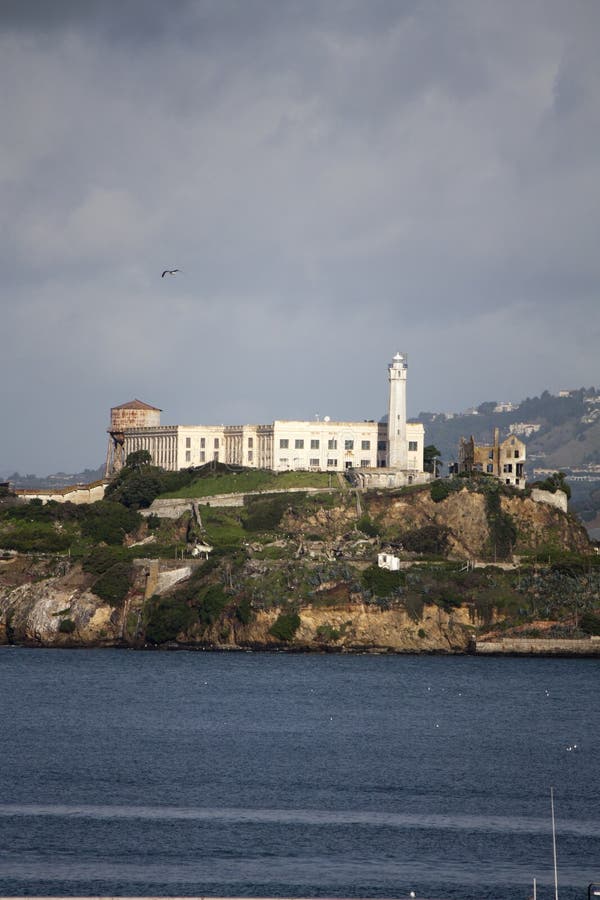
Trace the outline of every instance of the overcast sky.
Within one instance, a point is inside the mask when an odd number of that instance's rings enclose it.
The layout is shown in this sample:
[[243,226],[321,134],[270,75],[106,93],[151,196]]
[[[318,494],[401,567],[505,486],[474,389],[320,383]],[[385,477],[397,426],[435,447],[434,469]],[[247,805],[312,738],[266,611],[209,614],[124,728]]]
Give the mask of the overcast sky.
[[[420,410],[460,410],[485,400],[515,400],[558,388],[600,385],[598,361],[600,261],[600,3],[595,0],[318,0],[3,0],[0,4],[0,218],[2,222],[0,308],[0,472],[45,473],[98,467],[104,459],[110,407],[137,397],[162,409],[162,424],[267,423],[277,418],[378,419],[387,409],[387,364],[398,349],[409,356],[408,408],[414,418]],[[164,267],[182,271],[161,279]]]

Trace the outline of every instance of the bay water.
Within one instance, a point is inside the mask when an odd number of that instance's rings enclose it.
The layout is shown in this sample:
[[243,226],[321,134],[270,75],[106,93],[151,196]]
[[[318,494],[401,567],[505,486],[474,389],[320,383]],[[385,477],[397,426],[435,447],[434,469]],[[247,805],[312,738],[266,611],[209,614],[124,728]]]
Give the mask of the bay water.
[[44,650],[4,647],[0,649],[0,895],[403,897],[521,900],[530,896],[534,877],[539,900],[554,897],[550,789],[554,788],[560,900],[587,898],[587,883],[600,880],[600,660],[253,653],[151,652],[108,650]]

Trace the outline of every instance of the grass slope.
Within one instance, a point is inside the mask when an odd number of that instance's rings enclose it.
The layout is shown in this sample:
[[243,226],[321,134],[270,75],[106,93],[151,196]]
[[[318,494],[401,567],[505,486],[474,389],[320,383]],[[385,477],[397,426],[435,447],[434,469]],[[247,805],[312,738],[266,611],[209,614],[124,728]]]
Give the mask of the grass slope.
[[160,494],[160,499],[191,499],[208,497],[228,493],[247,493],[259,491],[288,490],[292,488],[300,489],[338,487],[337,482],[329,473],[315,472],[287,472],[277,473],[261,470],[252,470],[238,473],[225,473],[196,479],[189,485],[182,487],[176,491]]

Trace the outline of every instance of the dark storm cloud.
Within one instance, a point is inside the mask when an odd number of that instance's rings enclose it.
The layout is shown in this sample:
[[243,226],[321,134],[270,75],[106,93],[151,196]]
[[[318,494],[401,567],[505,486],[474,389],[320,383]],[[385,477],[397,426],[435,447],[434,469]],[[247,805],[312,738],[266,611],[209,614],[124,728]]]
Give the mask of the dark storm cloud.
[[[0,321],[11,338],[0,360],[3,408],[11,428],[1,436],[0,466],[45,470],[98,464],[109,407],[136,396],[165,409],[164,422],[270,421],[275,417],[377,417],[385,410],[386,364],[397,348],[410,352],[410,409],[458,409],[489,398],[519,399],[542,390],[597,382],[600,197],[598,32],[600,5],[590,2],[388,2],[269,2],[256,0],[4,3],[0,6],[1,152]],[[163,267],[180,267],[177,278],[160,280]],[[55,423],[41,446],[39,421]],[[19,392],[8,389],[18,371]]]

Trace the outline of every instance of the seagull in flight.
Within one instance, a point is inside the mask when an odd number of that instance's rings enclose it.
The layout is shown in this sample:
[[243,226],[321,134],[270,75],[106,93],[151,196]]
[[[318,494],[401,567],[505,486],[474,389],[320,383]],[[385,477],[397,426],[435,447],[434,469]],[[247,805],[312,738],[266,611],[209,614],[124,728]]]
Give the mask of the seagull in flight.
[[181,270],[176,268],[174,269],[168,269],[163,271],[162,273],[161,278],[164,278],[166,274],[173,275]]

